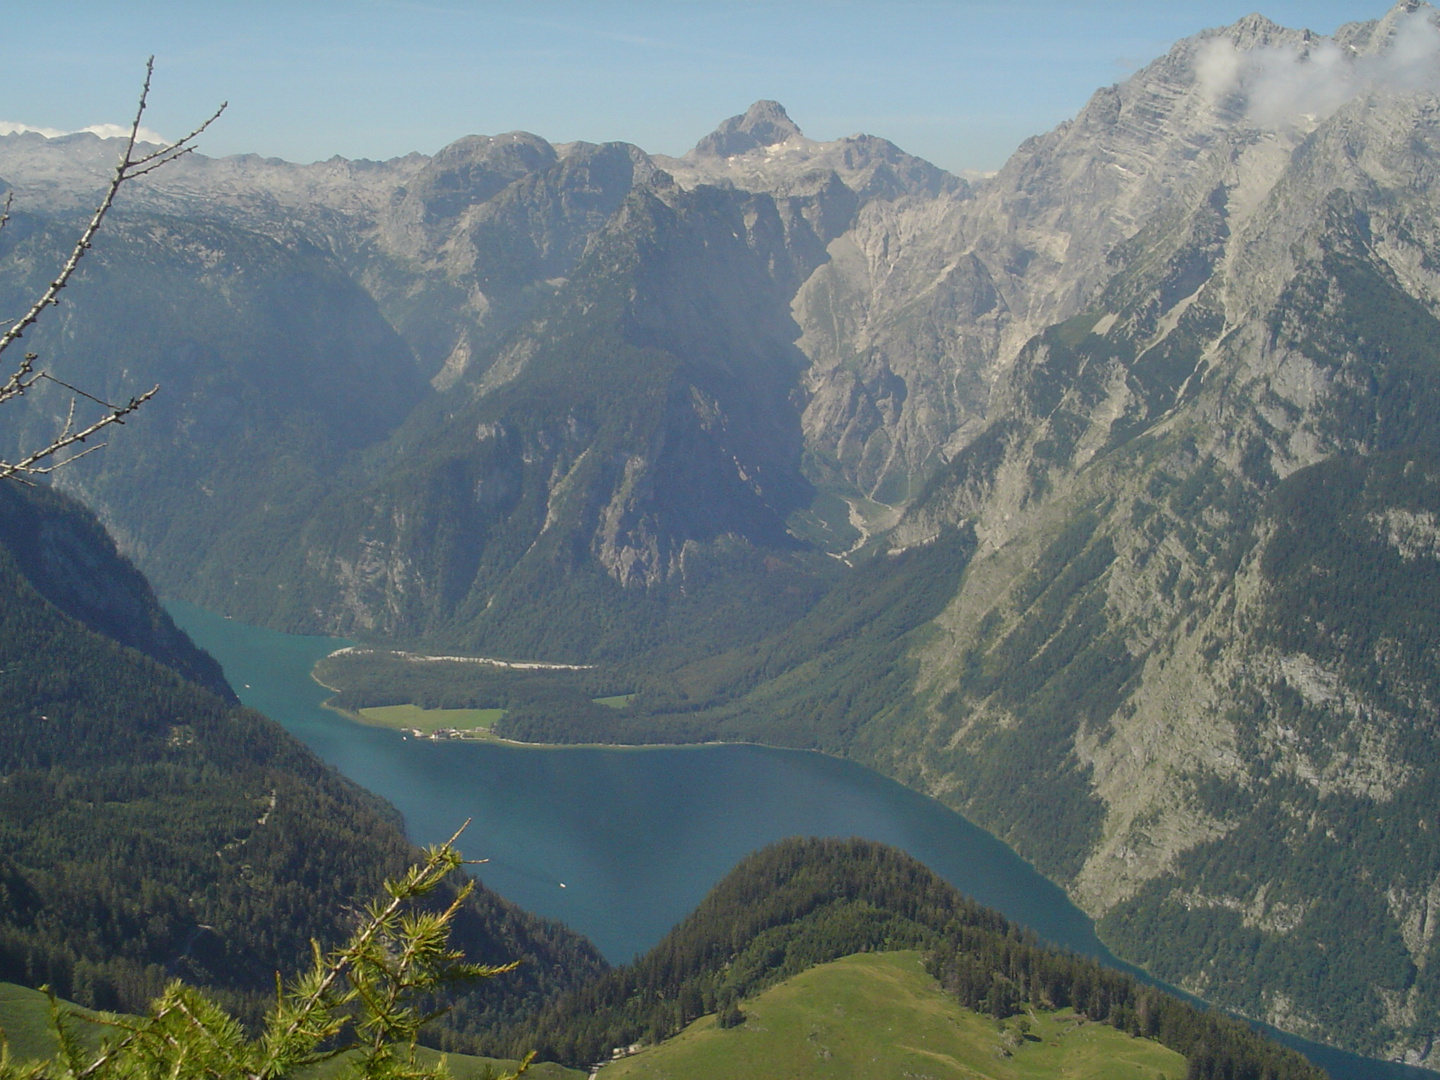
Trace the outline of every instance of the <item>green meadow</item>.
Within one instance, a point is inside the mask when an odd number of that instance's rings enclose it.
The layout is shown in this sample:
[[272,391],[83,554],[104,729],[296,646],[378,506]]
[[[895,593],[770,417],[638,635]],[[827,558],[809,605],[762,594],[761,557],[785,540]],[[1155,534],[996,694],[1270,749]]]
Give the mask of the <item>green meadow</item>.
[[593,703],[607,707],[617,709],[623,709],[628,708],[635,695],[633,694],[623,694],[594,698],[592,699]]
[[363,708],[357,711],[362,721],[371,725],[400,730],[416,730],[427,736],[443,729],[451,729],[476,735],[489,735],[493,726],[504,714],[505,710],[497,708],[483,709],[425,709],[412,704]]
[[924,969],[918,952],[857,954],[804,972],[743,1003],[745,1022],[723,1030],[712,1016],[703,1017],[666,1042],[604,1067],[602,1080],[858,1080],[884,1076],[958,1080],[1181,1080],[1188,1070],[1185,1058],[1153,1041],[1135,1038],[1075,1015],[1073,1011],[1035,1011],[1003,1021],[962,1009]]
[[[50,1003],[46,995],[36,990],[9,983],[0,982],[0,1028],[4,1033],[12,1059],[16,1061],[50,1060],[58,1051],[58,1044],[51,1025]],[[82,1044],[94,1048],[110,1030],[102,1025],[73,1020],[66,1026],[79,1037]],[[63,1013],[87,1017],[100,1015],[67,1002],[60,1002]]]
[[[0,1030],[4,1031],[12,1059],[17,1062],[50,1060],[58,1053],[58,1047],[51,1025],[49,1001],[45,995],[35,990],[8,983],[0,983]],[[482,1080],[512,1072],[518,1064],[514,1061],[452,1054],[444,1056],[453,1080]],[[551,1063],[531,1065],[525,1075],[528,1080],[583,1080],[587,1073]],[[85,1046],[95,1050],[112,1030],[103,1025],[76,1020],[67,1025]],[[336,1080],[348,1074],[349,1061],[343,1056],[304,1073],[311,1080]],[[62,1001],[62,1010],[82,1017],[100,1015]],[[438,1052],[421,1047],[419,1056],[424,1063],[431,1064],[441,1056]]]
[[[488,1080],[514,1072],[518,1065],[518,1061],[453,1054],[442,1055],[436,1051],[421,1046],[418,1056],[422,1065],[431,1066],[443,1056],[452,1080]],[[524,1074],[525,1080],[585,1080],[588,1073],[552,1063],[533,1064]],[[344,1055],[302,1074],[305,1080],[341,1080],[353,1076],[349,1056]]]

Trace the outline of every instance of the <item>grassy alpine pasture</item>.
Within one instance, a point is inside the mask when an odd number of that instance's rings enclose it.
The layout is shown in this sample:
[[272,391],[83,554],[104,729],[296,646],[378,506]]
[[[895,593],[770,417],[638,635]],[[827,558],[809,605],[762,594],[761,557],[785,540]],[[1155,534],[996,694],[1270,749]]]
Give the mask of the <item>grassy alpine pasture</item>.
[[[39,991],[11,983],[0,982],[0,1029],[4,1034],[12,1061],[50,1060],[58,1053],[59,1047],[51,1026],[49,997]],[[79,1038],[83,1046],[97,1047],[109,1029],[101,1025],[76,1021],[68,1026]],[[68,1002],[60,1002],[65,1013],[87,1016],[99,1015]]]
[[713,1016],[702,1017],[668,1041],[606,1066],[599,1075],[605,1080],[853,1080],[882,1076],[927,1077],[936,1080],[1181,1080],[1188,1070],[1185,1058],[1153,1041],[1135,1038],[1077,1016],[1071,1010],[1029,1013],[1003,1022],[960,1008],[925,970],[918,951],[857,954],[808,970],[743,1003],[744,1024],[722,1030]]
[[[454,1054],[443,1054],[421,1046],[418,1056],[423,1066],[431,1067],[443,1056],[452,1080],[487,1080],[512,1073],[518,1068],[519,1061]],[[538,1063],[530,1066],[523,1075],[526,1080],[585,1080],[588,1073],[553,1063]],[[301,1074],[301,1080],[345,1080],[353,1075],[351,1062],[348,1056],[342,1056]]]
[[358,709],[358,716],[367,724],[399,730],[416,730],[427,736],[445,728],[480,735],[489,735],[493,726],[504,714],[505,710],[497,708],[483,709],[425,709],[413,704],[397,705]]
[[[38,991],[10,983],[0,983],[0,1028],[5,1034],[12,1060],[21,1062],[52,1059],[59,1051],[51,1026],[49,1000]],[[484,1080],[514,1071],[519,1062],[448,1053],[446,1063],[453,1080]],[[528,1080],[583,1080],[586,1073],[552,1063],[536,1063],[525,1074]],[[104,1025],[75,1021],[67,1026],[85,1046],[96,1049],[104,1037],[114,1031]],[[335,1080],[346,1075],[350,1063],[345,1056],[304,1073],[307,1080]],[[99,1015],[67,1002],[61,1002],[64,1011],[82,1016]],[[421,1047],[420,1056],[425,1065],[431,1064],[441,1056],[438,1052]]]

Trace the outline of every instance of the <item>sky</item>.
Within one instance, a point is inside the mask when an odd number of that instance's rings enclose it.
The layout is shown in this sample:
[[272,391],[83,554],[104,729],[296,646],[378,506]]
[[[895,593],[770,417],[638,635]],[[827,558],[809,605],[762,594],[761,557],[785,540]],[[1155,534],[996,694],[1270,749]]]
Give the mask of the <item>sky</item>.
[[206,154],[255,153],[306,162],[334,157],[383,159],[415,151],[430,154],[463,135],[529,130],[554,142],[624,140],[653,153],[680,155],[723,120],[763,97],[779,100],[808,136],[824,140],[862,132],[881,135],[953,172],[996,170],[1021,141],[1075,115],[1095,89],[1121,81],[1181,38],[1257,10],[1280,24],[1328,33],[1344,22],[1381,17],[1388,4],[1345,0],[781,0],[297,0],[0,0],[4,44],[0,69],[0,120],[63,132],[129,120],[147,56],[156,56],[156,72],[147,126],[174,138],[226,100],[230,108],[200,144]]

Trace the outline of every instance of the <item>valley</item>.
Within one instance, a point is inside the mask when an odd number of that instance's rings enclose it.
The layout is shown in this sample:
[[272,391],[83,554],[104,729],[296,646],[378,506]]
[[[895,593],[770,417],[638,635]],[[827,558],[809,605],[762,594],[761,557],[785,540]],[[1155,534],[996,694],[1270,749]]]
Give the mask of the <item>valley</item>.
[[[461,818],[471,820],[471,854],[488,859],[476,875],[507,899],[582,932],[616,965],[639,956],[657,944],[747,853],[792,836],[866,837],[907,852],[965,894],[1038,933],[1042,940],[1144,978],[1101,943],[1089,918],[1014,852],[957,814],[868,770],[827,756],[746,745],[664,748],[407,742],[352,722],[325,704],[329,689],[308,676],[317,660],[336,655],[335,640],[288,635],[251,627],[177,601],[170,606],[179,626],[223,662],[247,702],[276,718],[322,758],[402,810],[411,839],[421,843],[443,841]],[[1370,1059],[1271,1031],[1338,1080],[1423,1080],[1425,1071]]]
[[490,861],[476,871],[489,886],[527,910],[563,921],[595,942],[612,963],[622,963],[649,949],[747,853],[790,835],[864,836],[906,849],[963,891],[1063,946],[1112,961],[1081,911],[1003,845],[941,805],[861,767],[825,756],[749,745],[634,748],[536,746],[401,739],[400,733],[357,724],[323,705],[328,692],[309,677],[310,664],[332,653],[336,640],[286,635],[237,623],[178,602],[170,606],[178,625],[224,665],[246,703],[274,718],[324,760],[401,810],[411,839],[422,844],[442,841],[469,817],[467,852]]
[[[0,491],[8,640],[0,641],[6,732],[0,882],[9,900],[0,977],[55,983],[84,1003],[135,1006],[172,970],[195,970],[253,1012],[269,957],[338,931],[317,889],[360,892],[480,800],[492,821],[561,818],[583,827],[562,841],[515,833],[493,865],[503,896],[592,934],[598,947],[483,895],[506,932],[476,939],[558,959],[516,994],[460,1009],[449,1039],[495,1038],[497,1017],[534,1017],[680,920],[742,855],[782,835],[846,831],[913,848],[944,876],[976,827],[1007,845],[1045,911],[997,905],[1053,941],[1045,920],[1077,927],[1085,953],[1122,958],[1195,996],[1314,1042],[1411,1066],[1440,1068],[1438,754],[1440,574],[1440,12],[1405,0],[1325,37],[1253,16],[1185,38],[1019,148],[993,177],[958,178],[872,134],[812,140],[778,102],[762,98],[678,156],[509,131],[383,162],[186,157],[127,190],[58,309],[25,337],[58,373],[112,401],[158,381],[165,389],[103,453],[56,475],[56,492]],[[15,207],[0,236],[0,310],[23,310],[77,233],[115,153],[112,139],[0,134],[0,175]],[[86,817],[99,804],[132,831],[165,822],[156,862],[178,874],[140,900],[95,886],[125,862]],[[0,457],[65,423],[66,393],[47,383],[8,409]],[[307,864],[273,936],[248,892],[280,871],[325,834],[334,865]],[[95,912],[52,926],[38,897],[104,893]],[[84,833],[87,854],[70,873],[49,869],[50,852]],[[649,878],[656,852],[690,864],[685,885]],[[665,910],[624,911],[633,891],[666,896]],[[197,650],[157,607],[147,577],[203,649]]]

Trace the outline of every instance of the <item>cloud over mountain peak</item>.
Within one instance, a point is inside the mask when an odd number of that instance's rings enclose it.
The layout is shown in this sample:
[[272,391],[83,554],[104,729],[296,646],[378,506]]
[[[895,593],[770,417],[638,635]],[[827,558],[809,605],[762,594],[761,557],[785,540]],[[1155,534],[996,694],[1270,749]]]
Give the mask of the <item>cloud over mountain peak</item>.
[[1418,5],[1405,10],[1395,10],[1384,20],[1391,32],[1366,50],[1336,39],[1307,37],[1302,41],[1268,44],[1246,49],[1227,36],[1213,38],[1202,46],[1195,61],[1200,90],[1214,104],[1240,108],[1248,119],[1262,128],[1276,129],[1328,117],[1347,102],[1367,92],[1411,93],[1440,91],[1440,27],[1433,7]]

